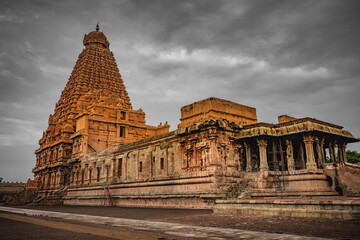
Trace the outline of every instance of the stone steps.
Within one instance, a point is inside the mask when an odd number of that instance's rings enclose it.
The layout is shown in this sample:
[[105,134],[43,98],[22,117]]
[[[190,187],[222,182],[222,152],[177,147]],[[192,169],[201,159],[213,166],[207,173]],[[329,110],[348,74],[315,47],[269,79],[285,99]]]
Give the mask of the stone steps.
[[360,219],[360,198],[336,197],[332,197],[317,197],[291,198],[285,199],[281,198],[273,199],[243,199],[221,200],[216,200],[214,210],[215,213],[230,214],[257,215],[300,217],[327,218],[347,220],[356,219]]
[[310,197],[329,196],[339,196],[339,194],[335,191],[310,191],[290,192],[281,192],[274,190],[272,191],[262,191],[254,192],[250,193],[250,198],[284,198],[303,197]]

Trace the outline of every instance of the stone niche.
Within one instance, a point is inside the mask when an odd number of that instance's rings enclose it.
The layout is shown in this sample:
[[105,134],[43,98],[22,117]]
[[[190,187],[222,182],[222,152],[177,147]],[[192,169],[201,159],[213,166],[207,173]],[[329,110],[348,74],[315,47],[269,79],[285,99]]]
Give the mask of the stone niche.
[[212,97],[207,99],[192,103],[181,108],[181,123],[177,126],[180,128],[188,127],[196,123],[203,122],[210,119],[217,120],[221,120],[225,119],[230,122],[234,122],[240,125],[247,125],[257,123],[256,108],[251,107],[232,102],[225,100],[217,98]]

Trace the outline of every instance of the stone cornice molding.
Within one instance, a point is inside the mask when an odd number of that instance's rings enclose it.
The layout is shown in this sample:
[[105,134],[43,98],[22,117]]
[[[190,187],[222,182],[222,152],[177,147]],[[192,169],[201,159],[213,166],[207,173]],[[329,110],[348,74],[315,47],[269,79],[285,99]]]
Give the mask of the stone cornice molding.
[[243,139],[252,137],[267,136],[279,137],[284,136],[302,133],[315,132],[320,132],[328,134],[336,135],[340,137],[347,138],[347,142],[356,142],[360,140],[357,139],[349,132],[336,125],[329,124],[313,119],[309,118],[305,118],[283,124],[276,125],[272,124],[262,123],[245,126],[237,135],[237,139]]

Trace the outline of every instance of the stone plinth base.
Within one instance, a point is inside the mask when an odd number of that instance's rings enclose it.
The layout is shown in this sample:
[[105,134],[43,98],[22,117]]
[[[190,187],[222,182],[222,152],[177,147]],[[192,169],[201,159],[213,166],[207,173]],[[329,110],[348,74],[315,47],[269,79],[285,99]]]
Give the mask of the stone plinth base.
[[214,213],[227,214],[259,215],[270,216],[308,217],[319,218],[326,218],[347,220],[356,219],[360,219],[360,198],[332,197],[324,197],[322,198],[306,198],[282,199],[246,199],[224,200],[217,200],[214,209]]
[[[314,170],[299,170],[288,172],[269,172],[268,176],[266,180],[266,187],[260,188],[254,188],[250,194],[251,198],[288,197],[313,196],[336,196],[339,194],[332,189],[326,177],[321,169]],[[260,180],[264,181],[263,179]]]
[[216,199],[220,198],[218,196],[204,194],[200,196],[197,192],[193,194],[183,195],[159,195],[155,196],[147,195],[137,196],[133,195],[123,196],[113,196],[111,201],[108,199],[101,196],[75,197],[77,198],[66,197],[64,201],[64,205],[71,205],[94,206],[107,206],[130,207],[136,207],[159,208],[180,208],[187,209],[191,208],[196,209],[212,209],[214,205]]
[[83,187],[74,187],[69,189],[65,198],[64,196],[64,205],[111,206],[144,207],[171,208],[193,208],[204,209],[213,207],[216,199],[224,198],[224,194],[215,193],[211,190],[214,188],[215,177],[207,176],[203,177],[188,179],[160,180],[144,182],[134,182],[113,184],[108,186],[102,185]]

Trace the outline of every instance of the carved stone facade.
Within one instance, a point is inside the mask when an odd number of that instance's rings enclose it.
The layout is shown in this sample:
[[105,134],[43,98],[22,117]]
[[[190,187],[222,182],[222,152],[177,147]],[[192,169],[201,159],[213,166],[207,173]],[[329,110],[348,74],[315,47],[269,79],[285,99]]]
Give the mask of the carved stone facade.
[[[103,33],[97,30],[84,36],[85,47],[78,60],[53,114],[49,119],[49,126],[40,142],[40,148],[36,151],[37,157],[36,166],[33,171],[39,189],[45,192],[70,186],[64,199],[64,204],[85,205],[153,206],[161,207],[212,208],[216,199],[233,198],[290,196],[319,196],[337,195],[335,184],[329,185],[329,179],[331,168],[346,163],[346,144],[359,141],[348,132],[336,125],[309,118],[298,119],[284,115],[279,117],[279,124],[257,123],[256,110],[257,109],[217,98],[210,98],[193,103],[181,108],[181,122],[176,130],[169,133],[169,125],[149,126],[145,124],[145,115],[142,110],[133,110],[113,56],[109,49],[109,43]],[[326,164],[327,155],[331,158],[332,164]],[[350,185],[345,189],[353,189]]]

